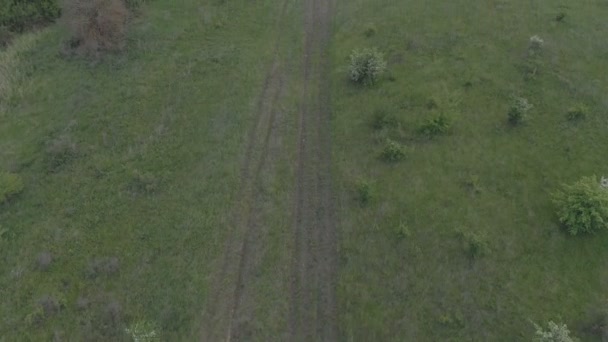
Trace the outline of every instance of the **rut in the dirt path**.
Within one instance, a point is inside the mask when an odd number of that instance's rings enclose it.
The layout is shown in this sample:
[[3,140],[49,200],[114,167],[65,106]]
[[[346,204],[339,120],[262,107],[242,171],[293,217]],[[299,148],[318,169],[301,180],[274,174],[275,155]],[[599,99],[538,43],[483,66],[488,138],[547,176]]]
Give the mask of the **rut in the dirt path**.
[[290,340],[295,341],[336,341],[338,337],[336,296],[337,248],[336,224],[334,215],[331,170],[330,108],[327,51],[329,43],[333,5],[331,0],[305,0],[304,86],[299,119],[297,181],[294,220],[295,245],[290,322]]
[[[238,198],[238,202],[232,212],[228,239],[224,248],[224,254],[217,274],[213,275],[213,280],[209,304],[205,308],[200,339],[204,341],[226,341],[245,340],[240,323],[253,318],[250,307],[243,308],[243,301],[252,296],[251,289],[247,286],[255,268],[255,262],[263,248],[265,232],[261,228],[264,219],[261,215],[260,202],[261,175],[273,169],[274,163],[273,157],[269,151],[276,148],[277,134],[276,123],[280,114],[279,103],[284,94],[285,77],[278,53],[280,34],[275,43],[274,60],[266,75],[256,108],[254,122],[248,133],[241,173],[241,181]],[[281,16],[277,21],[277,33],[283,23],[287,0],[282,5]]]

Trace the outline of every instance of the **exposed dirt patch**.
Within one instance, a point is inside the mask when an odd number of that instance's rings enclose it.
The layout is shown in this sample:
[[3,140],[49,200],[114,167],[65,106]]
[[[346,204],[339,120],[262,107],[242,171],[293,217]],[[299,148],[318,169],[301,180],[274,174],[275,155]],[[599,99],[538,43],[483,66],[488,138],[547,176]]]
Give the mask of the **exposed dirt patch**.
[[337,235],[333,204],[333,197],[331,175],[331,112],[330,108],[327,49],[330,37],[333,2],[324,0],[309,0],[305,2],[304,83],[299,119],[297,177],[294,217],[295,250],[293,261],[292,297],[290,319],[290,340],[295,341],[336,341],[338,337],[336,292],[337,254]]
[[[330,36],[330,24],[333,7],[332,1],[304,0],[305,29],[303,65],[303,83],[298,119],[296,178],[293,215],[294,253],[292,257],[291,291],[289,321],[283,340],[302,341],[336,341],[338,337],[336,299],[337,241],[331,176],[330,109],[327,48]],[[275,43],[275,57],[265,79],[256,109],[254,122],[248,134],[241,172],[241,186],[228,239],[218,274],[213,276],[214,282],[210,302],[205,311],[201,340],[206,341],[248,341],[263,336],[256,321],[261,320],[256,315],[256,295],[253,283],[266,245],[268,232],[264,188],[264,177],[275,172],[277,151],[283,148],[280,144],[282,131],[276,127],[282,115],[280,105],[286,76],[278,50],[281,28],[285,24],[284,15],[287,2],[285,0],[281,17],[277,23],[278,38]],[[288,281],[278,277],[275,282]]]

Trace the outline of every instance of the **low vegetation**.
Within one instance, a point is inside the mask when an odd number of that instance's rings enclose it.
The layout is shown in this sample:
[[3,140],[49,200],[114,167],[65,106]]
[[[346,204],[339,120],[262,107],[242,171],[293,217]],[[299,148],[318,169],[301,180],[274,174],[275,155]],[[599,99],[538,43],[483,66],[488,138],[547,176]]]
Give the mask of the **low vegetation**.
[[553,200],[554,204],[557,208],[557,213],[560,221],[566,228],[571,235],[590,233],[594,233],[608,229],[608,187],[602,184],[595,176],[582,178],[573,184],[569,185],[563,185],[562,188],[553,194]]

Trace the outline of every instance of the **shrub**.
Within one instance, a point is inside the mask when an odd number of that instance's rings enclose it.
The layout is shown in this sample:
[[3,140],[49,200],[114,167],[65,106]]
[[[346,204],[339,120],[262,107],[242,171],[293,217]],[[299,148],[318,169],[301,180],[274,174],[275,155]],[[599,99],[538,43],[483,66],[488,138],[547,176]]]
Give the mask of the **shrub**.
[[530,56],[534,56],[540,54],[544,45],[544,40],[537,35],[535,35],[529,38],[528,53]]
[[377,81],[379,77],[386,69],[386,63],[383,54],[376,49],[364,49],[362,50],[357,50],[353,51],[350,57],[350,61],[349,72],[351,80],[356,83],[362,83],[366,85],[372,85]]
[[521,123],[525,121],[528,117],[528,113],[533,106],[529,103],[527,99],[521,97],[517,97],[513,99],[508,112],[508,120],[511,124],[516,125]]
[[71,38],[69,43],[70,47],[87,54],[95,54],[106,51],[116,51],[123,48],[126,33],[128,13],[126,6],[123,0],[69,0],[64,15],[71,34]]
[[586,107],[582,105],[577,105],[577,106],[570,108],[567,113],[567,119],[570,121],[579,121],[585,119],[587,115],[587,111],[588,111]]
[[24,187],[22,179],[17,175],[10,173],[4,172],[0,172],[0,204],[4,203],[12,197],[22,192]]
[[381,153],[381,158],[388,162],[396,162],[400,161],[404,159],[406,155],[405,151],[405,147],[399,143],[390,139],[386,139],[385,145]]
[[449,131],[452,122],[448,116],[442,113],[436,117],[432,118],[420,126],[419,131],[420,133],[425,135],[429,137],[437,136],[438,135],[447,133]]
[[53,21],[60,16],[61,12],[57,0],[0,0],[0,27],[5,25],[10,31],[17,32],[21,32],[33,26]]
[[404,222],[400,222],[396,229],[395,233],[398,240],[403,240],[407,238],[411,237],[412,234],[410,229],[408,225]]
[[557,324],[552,321],[548,321],[548,330],[545,330],[541,327],[535,324],[536,331],[535,335],[536,335],[535,341],[542,342],[573,342],[578,341],[570,336],[570,332],[565,324]]
[[603,183],[598,181],[595,176],[582,178],[578,181],[571,185],[563,185],[561,189],[554,193],[552,197],[554,205],[557,207],[557,212],[560,222],[565,225],[568,231],[571,235],[576,235],[580,233],[593,233],[608,228],[608,187],[603,186]]

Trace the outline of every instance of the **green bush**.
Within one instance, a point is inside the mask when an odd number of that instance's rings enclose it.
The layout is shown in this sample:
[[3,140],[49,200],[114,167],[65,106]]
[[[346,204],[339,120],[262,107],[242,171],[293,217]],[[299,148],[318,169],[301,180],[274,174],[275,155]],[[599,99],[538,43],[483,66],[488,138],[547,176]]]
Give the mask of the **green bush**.
[[53,21],[60,16],[61,11],[57,0],[0,0],[0,27],[4,26],[15,32],[21,32],[32,26]]
[[527,99],[520,97],[515,97],[512,102],[508,112],[508,120],[511,124],[516,125],[524,122],[527,118],[528,113],[532,106]]
[[10,198],[22,192],[24,186],[21,178],[17,175],[5,172],[0,172],[0,205],[6,201]]
[[580,233],[593,233],[608,228],[608,187],[603,182],[599,182],[595,176],[583,178],[571,185],[563,185],[562,189],[555,192],[552,197],[560,221],[566,228],[571,235],[576,235]]
[[349,72],[351,80],[356,83],[362,83],[366,85],[372,85],[377,81],[379,77],[386,69],[387,64],[385,62],[383,54],[376,49],[365,49],[361,50],[357,50],[353,51],[350,57],[350,61]]
[[404,159],[406,155],[405,147],[399,143],[390,139],[386,139],[386,142],[383,150],[381,154],[382,159],[388,162],[396,162],[400,161]]
[[545,330],[541,327],[535,324],[536,331],[535,335],[536,335],[535,341],[540,342],[573,342],[578,341],[574,338],[570,337],[570,332],[566,325],[567,324],[557,324],[552,321],[548,321],[548,330]]
[[432,118],[420,126],[419,131],[420,133],[425,135],[429,137],[438,136],[436,135],[444,134],[448,132],[451,126],[452,122],[448,116],[442,113],[436,117]]

